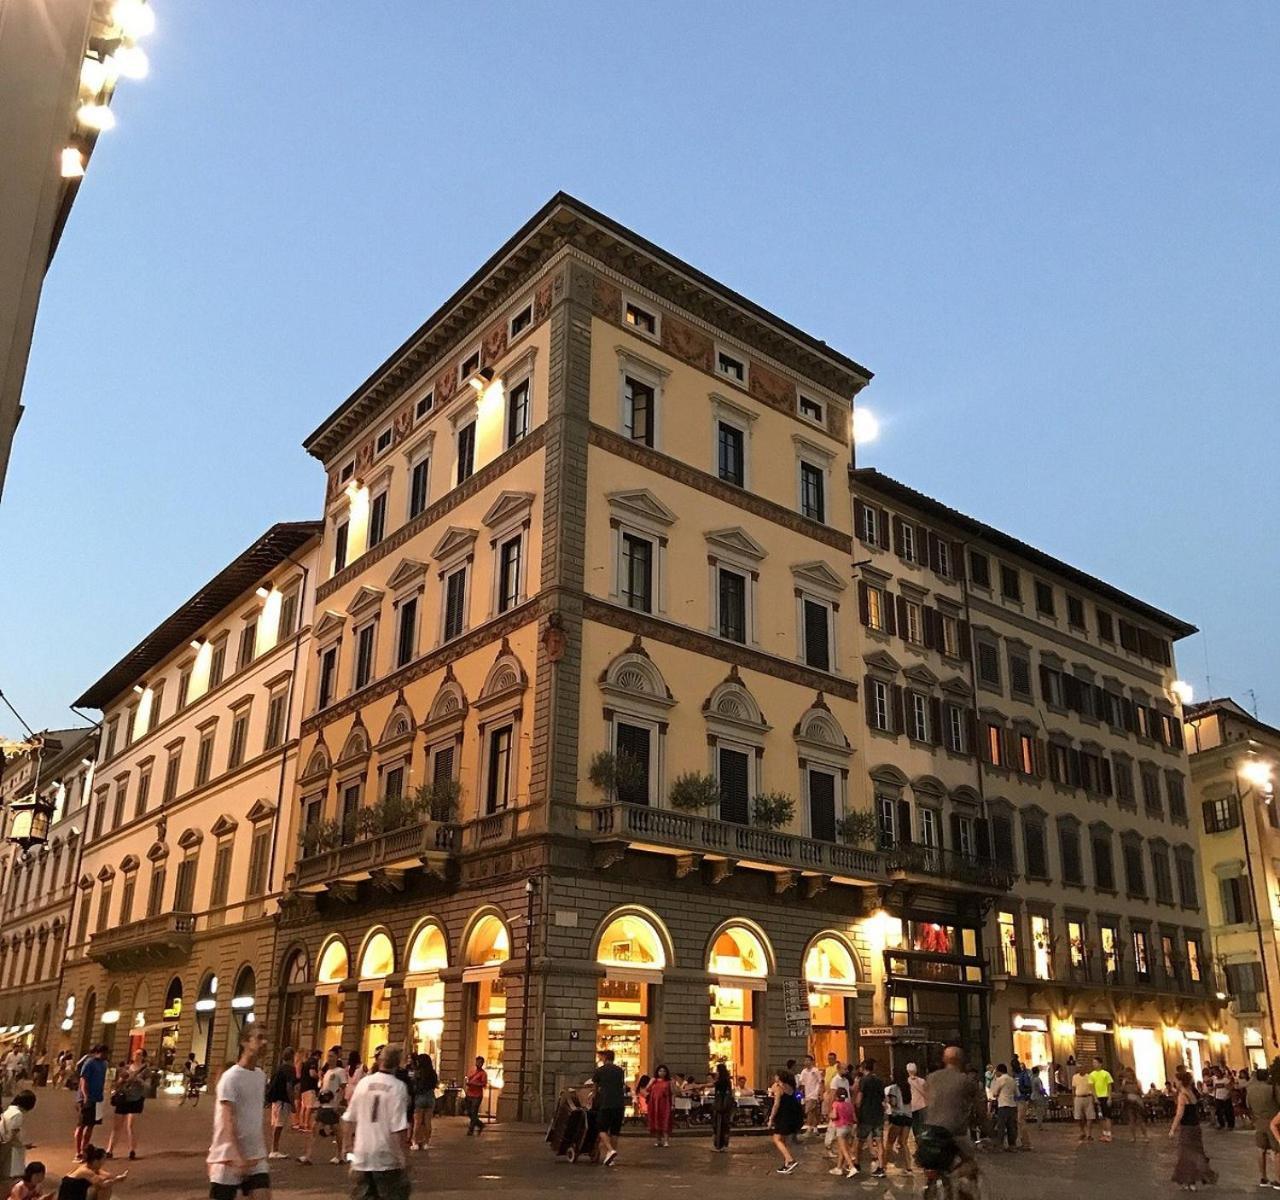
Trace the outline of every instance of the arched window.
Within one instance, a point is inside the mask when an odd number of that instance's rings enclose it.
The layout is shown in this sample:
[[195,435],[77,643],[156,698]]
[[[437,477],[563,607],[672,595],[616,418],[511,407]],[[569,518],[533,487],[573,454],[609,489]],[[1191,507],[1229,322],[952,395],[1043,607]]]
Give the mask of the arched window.
[[256,973],[250,965],[244,965],[237,974],[230,1004],[232,1015],[231,1030],[227,1048],[228,1057],[238,1056],[240,1037],[245,1029],[256,1022]]
[[722,927],[712,939],[707,964],[710,973],[718,977],[710,989],[710,1015],[709,1058],[711,1063],[724,1062],[735,1078],[742,1077],[753,1087],[763,1080],[762,1048],[757,1029],[758,1017],[757,993],[765,991],[771,958],[762,934],[744,922],[733,922]]
[[473,1003],[476,1016],[470,1039],[471,1054],[485,1057],[491,1088],[502,1087],[507,1004],[506,999],[506,982],[501,973],[501,965],[509,959],[511,950],[510,936],[505,922],[493,913],[486,913],[475,922],[467,939],[464,957],[464,981],[475,990]]
[[823,933],[811,942],[804,959],[804,972],[808,995],[813,1053],[821,1065],[825,1065],[828,1054],[834,1054],[839,1062],[851,1061],[850,1015],[851,1001],[856,1000],[857,966],[851,947],[843,937],[833,933]]
[[384,981],[395,969],[395,955],[393,942],[385,931],[379,930],[367,937],[361,953],[359,967],[359,992],[361,1000],[361,1026],[364,1058],[366,1062],[372,1061],[377,1049],[387,1043],[389,1037],[390,1015],[390,995]]
[[654,917],[636,912],[622,912],[608,921],[599,937],[596,958],[606,969],[598,984],[596,1046],[615,1051],[616,1061],[631,1080],[649,1067],[649,1031],[655,988],[661,985],[667,958],[666,944]]
[[410,1044],[411,1052],[430,1054],[438,1066],[444,1027],[444,985],[439,972],[448,967],[448,945],[443,929],[432,920],[421,925],[411,942],[404,986],[410,993],[411,1013]]
[[340,988],[349,976],[349,957],[346,945],[341,938],[335,936],[328,941],[322,950],[317,971],[315,992],[317,997],[317,1029],[321,1047],[327,1048],[342,1045],[344,1020],[344,995]]

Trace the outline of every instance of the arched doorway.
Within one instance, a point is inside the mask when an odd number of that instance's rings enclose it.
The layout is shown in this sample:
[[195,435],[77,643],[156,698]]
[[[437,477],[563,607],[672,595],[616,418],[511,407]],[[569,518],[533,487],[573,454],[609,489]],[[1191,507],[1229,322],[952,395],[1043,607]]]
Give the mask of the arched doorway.
[[121,1001],[120,990],[117,985],[113,985],[108,992],[104,1010],[101,1017],[102,1033],[101,1041],[107,1046],[107,1062],[114,1064],[117,1059],[117,1029],[121,1019]]
[[811,1026],[811,1050],[819,1064],[824,1065],[828,1054],[834,1054],[839,1063],[853,1062],[853,1039],[851,1033],[850,1002],[856,1000],[856,968],[854,956],[847,942],[834,933],[824,933],[815,938],[805,955],[804,966]]
[[227,1051],[227,1061],[235,1061],[239,1056],[240,1039],[245,1030],[256,1022],[256,974],[252,966],[244,965],[237,974],[230,1004],[232,1016],[229,1033]]
[[317,1000],[317,1031],[321,1048],[343,1047],[344,997],[341,987],[349,976],[349,958],[346,945],[340,937],[334,936],[325,944],[320,957],[315,989]]
[[215,974],[209,973],[204,978],[198,991],[195,1006],[195,1022],[193,1034],[192,1051],[195,1055],[197,1062],[208,1067],[210,1063],[216,1017],[218,978]]
[[418,930],[411,942],[404,986],[410,1000],[411,1017],[409,1035],[411,1053],[429,1053],[439,1069],[444,1023],[444,985],[439,972],[448,967],[448,950],[444,930],[430,918]]
[[708,969],[715,979],[710,988],[709,1064],[725,1063],[736,1080],[742,1077],[748,1087],[762,1086],[764,1081],[761,1001],[767,986],[770,958],[762,935],[746,924],[736,922],[723,927],[712,940],[708,958]]
[[[463,976],[469,995],[468,1007],[473,1016],[467,1063],[476,1055],[485,1057],[491,1092],[503,1087],[503,1061],[506,1026],[506,984],[500,973],[501,967],[510,957],[510,936],[504,921],[490,912],[481,917],[474,925],[466,944]],[[491,1103],[492,1095],[485,1100]]]
[[132,1005],[127,1014],[129,1021],[129,1033],[128,1056],[130,1061],[145,1048],[148,1020],[149,991],[144,980],[137,987]]
[[361,1006],[361,1049],[364,1062],[371,1065],[378,1048],[388,1043],[390,1024],[390,995],[384,980],[395,971],[394,947],[390,937],[384,930],[378,930],[367,937],[360,958],[358,984]]
[[647,1069],[651,1061],[650,1028],[657,988],[661,986],[667,962],[665,943],[656,925],[656,918],[635,912],[623,912],[609,920],[600,934],[595,960],[606,968],[598,984],[596,1048],[614,1050],[616,1063],[622,1067],[628,1079],[634,1080]]
[[181,977],[174,976],[167,988],[162,1016],[161,1041],[161,1063],[164,1071],[171,1074],[177,1070],[177,1038],[183,1003],[183,985]]
[[308,963],[305,951],[300,948],[293,951],[286,960],[281,975],[281,1017],[277,1046],[300,1048],[303,1044],[303,1008],[309,983]]

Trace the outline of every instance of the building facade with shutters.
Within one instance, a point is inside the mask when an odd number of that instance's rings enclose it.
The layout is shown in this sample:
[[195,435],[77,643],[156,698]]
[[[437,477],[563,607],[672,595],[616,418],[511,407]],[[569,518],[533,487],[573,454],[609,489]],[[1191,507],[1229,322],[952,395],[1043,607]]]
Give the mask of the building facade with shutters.
[[66,1009],[58,1004],[61,978],[96,759],[97,730],[91,727],[43,731],[41,748],[6,762],[0,785],[4,837],[11,835],[15,818],[10,805],[36,794],[53,807],[47,842],[26,850],[6,840],[0,843],[0,1046],[16,1044],[36,1051],[57,1043]]
[[58,1011],[71,1016],[48,1049],[69,1046],[78,1053],[104,1041],[114,1062],[145,1047],[155,1061],[178,1069],[189,1053],[216,1070],[236,1057],[239,1029],[263,1013],[275,952],[275,913],[283,875],[281,810],[292,798],[301,703],[295,685],[309,645],[318,521],[275,524],[127,653],[78,699],[77,706],[101,711],[103,720],[91,796],[79,826],[83,840]]
[[984,929],[990,996],[990,1051],[993,1061],[1017,1054],[1025,1064],[1064,1064],[1098,1054],[1113,1067],[1134,1066],[1144,1084],[1161,1084],[1180,1060],[1195,1068],[1221,1053],[1223,1036],[1206,932],[1206,904],[1188,795],[1188,767],[1170,645],[1193,627],[990,526],[968,517],[872,469],[852,470],[866,753],[881,846],[890,857],[991,857],[1015,882],[986,909]]
[[1267,1066],[1280,1051],[1274,1001],[1280,998],[1280,949],[1277,945],[1278,897],[1280,893],[1280,805],[1274,792],[1280,780],[1280,731],[1260,721],[1234,701],[1225,697],[1190,706],[1185,713],[1185,739],[1191,762],[1193,820],[1199,836],[1202,888],[1207,907],[1210,944],[1217,986],[1228,1002],[1231,1065]]
[[[922,858],[888,865],[872,844],[851,570],[853,543],[847,476],[853,398],[870,377],[864,368],[583,204],[559,194],[509,241],[306,441],[327,472],[326,522],[277,972],[276,1042],[363,1050],[391,1041],[436,1055],[444,1080],[457,1080],[475,1053],[488,1058],[494,1111],[541,1113],[563,1081],[589,1072],[598,1046],[612,1047],[631,1077],[660,1060],[700,1076],[719,1058],[755,1085],[809,1044],[847,1059],[885,1042],[884,934],[905,922],[951,929],[954,943],[909,952],[981,992],[980,890],[994,886],[989,873]],[[985,1052],[982,1006],[957,998],[949,1010],[924,1012],[932,1032]]]

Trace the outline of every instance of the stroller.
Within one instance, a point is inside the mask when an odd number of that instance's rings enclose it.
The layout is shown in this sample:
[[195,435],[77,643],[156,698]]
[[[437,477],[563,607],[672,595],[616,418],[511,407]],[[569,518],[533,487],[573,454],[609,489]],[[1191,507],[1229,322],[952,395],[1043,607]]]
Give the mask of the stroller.
[[553,1153],[571,1163],[590,1150],[595,1138],[595,1131],[590,1112],[583,1106],[575,1091],[566,1088],[560,1094],[545,1141],[553,1147]]

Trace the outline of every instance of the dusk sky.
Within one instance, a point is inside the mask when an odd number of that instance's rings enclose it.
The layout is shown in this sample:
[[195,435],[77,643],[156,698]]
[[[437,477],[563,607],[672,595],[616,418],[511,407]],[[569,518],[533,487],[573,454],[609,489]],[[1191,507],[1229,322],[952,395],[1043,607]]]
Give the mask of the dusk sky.
[[6,571],[0,598],[0,687],[35,727],[73,723],[67,703],[273,522],[320,516],[325,478],[300,441],[556,189],[566,190],[868,366],[877,376],[860,399],[883,420],[883,437],[859,458],[1201,627],[1176,649],[1181,673],[1200,697],[1229,694],[1280,724],[1277,519],[1280,503],[1280,5],[686,4],[311,3],[157,0],[149,79],[121,82],[114,104],[119,126],[101,137],[45,286],[0,524]]

